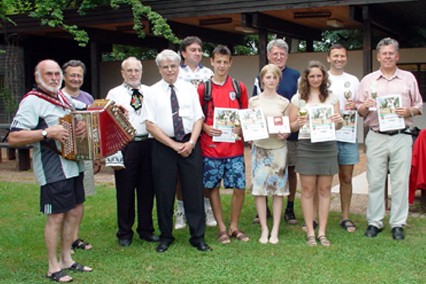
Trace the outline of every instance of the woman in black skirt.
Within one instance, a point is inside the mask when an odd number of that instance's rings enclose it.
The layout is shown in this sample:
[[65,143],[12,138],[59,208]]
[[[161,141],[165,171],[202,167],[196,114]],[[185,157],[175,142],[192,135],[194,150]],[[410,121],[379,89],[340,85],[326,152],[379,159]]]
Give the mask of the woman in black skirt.
[[[310,61],[300,78],[298,92],[292,99],[292,103],[296,106],[292,111],[290,115],[291,127],[292,131],[299,131],[299,138],[297,150],[297,158],[295,170],[299,173],[302,189],[302,196],[301,200],[307,232],[307,244],[311,246],[317,245],[313,226],[314,214],[314,195],[318,193],[318,207],[319,219],[318,240],[322,246],[329,246],[330,242],[326,236],[326,229],[330,205],[331,187],[333,176],[338,173],[337,154],[337,145],[334,139],[323,138],[326,141],[313,143],[311,139],[311,130],[310,125],[317,123],[322,125],[333,124],[336,130],[343,126],[343,120],[339,112],[338,97],[329,92],[328,88],[330,84],[325,66],[320,61]],[[316,107],[332,106],[326,113],[327,108],[318,108]]]

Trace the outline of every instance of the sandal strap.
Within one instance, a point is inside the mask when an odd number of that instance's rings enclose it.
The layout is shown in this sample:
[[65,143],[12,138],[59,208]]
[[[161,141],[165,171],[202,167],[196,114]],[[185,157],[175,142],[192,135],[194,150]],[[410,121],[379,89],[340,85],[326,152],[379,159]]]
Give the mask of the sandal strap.
[[72,244],[72,248],[75,249],[80,249],[87,250],[87,248],[85,248],[91,244],[83,241],[85,240],[81,239],[76,239]]
[[226,231],[222,231],[218,233],[218,242],[222,244],[229,244],[231,241],[229,236],[227,232]]
[[229,234],[230,236],[239,240],[245,242],[249,241],[249,237],[242,231],[238,229],[236,230],[235,230],[231,233]]
[[322,236],[318,236],[318,241],[319,241],[321,245],[326,246],[330,246],[331,244],[330,242],[325,235],[320,235]]
[[315,236],[307,236],[307,244],[310,246],[316,246],[317,244],[316,239],[315,241]]

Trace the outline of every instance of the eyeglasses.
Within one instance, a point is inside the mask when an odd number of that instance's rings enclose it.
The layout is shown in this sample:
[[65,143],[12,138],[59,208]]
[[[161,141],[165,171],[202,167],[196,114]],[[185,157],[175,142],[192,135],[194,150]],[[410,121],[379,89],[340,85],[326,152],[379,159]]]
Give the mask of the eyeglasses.
[[174,64],[170,65],[168,65],[160,66],[161,69],[164,70],[172,69],[173,70],[179,67],[178,65]]
[[77,74],[73,73],[68,75],[70,76],[68,77],[74,78],[78,78],[79,79],[83,78],[83,75],[81,74]]
[[136,73],[134,74],[138,74],[142,72],[142,70],[140,69],[125,69],[124,71],[129,74]]

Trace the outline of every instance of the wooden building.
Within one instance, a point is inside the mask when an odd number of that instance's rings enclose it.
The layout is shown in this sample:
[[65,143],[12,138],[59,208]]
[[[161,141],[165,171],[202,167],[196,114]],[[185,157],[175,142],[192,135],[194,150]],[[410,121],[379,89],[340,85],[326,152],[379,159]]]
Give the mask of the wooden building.
[[[272,33],[285,38],[290,43],[292,39],[305,40],[308,44],[308,51],[312,50],[312,41],[321,40],[321,31],[339,29],[363,29],[363,66],[364,74],[370,72],[372,68],[371,50],[379,37],[390,36],[399,40],[402,47],[410,47],[409,29],[426,26],[426,1],[400,0],[347,0],[343,1],[295,0],[282,1],[262,0],[200,0],[196,1],[186,0],[148,0],[142,2],[167,19],[174,33],[180,38],[190,35],[196,35],[206,41],[225,44],[231,47],[242,42],[246,34],[258,34],[260,39],[258,49],[259,55],[259,66],[266,64],[266,52],[267,34]],[[101,7],[87,11],[86,15],[81,16],[74,10],[65,11],[65,23],[75,24],[89,32],[90,41],[87,47],[79,47],[69,34],[61,30],[42,26],[38,20],[25,15],[12,16],[15,25],[4,23],[0,31],[3,35],[3,45],[8,53],[0,56],[0,62],[6,62],[0,69],[0,82],[5,82],[16,96],[21,96],[24,91],[32,87],[34,66],[42,59],[53,58],[61,64],[70,59],[76,58],[85,62],[88,67],[84,88],[99,98],[100,80],[100,62],[102,53],[110,51],[113,44],[142,46],[161,50],[165,48],[176,48],[163,38],[152,36],[148,22],[143,22],[146,27],[147,36],[143,39],[138,38],[133,30],[131,7],[122,7],[115,10],[109,7]],[[12,77],[16,81],[11,84]]]

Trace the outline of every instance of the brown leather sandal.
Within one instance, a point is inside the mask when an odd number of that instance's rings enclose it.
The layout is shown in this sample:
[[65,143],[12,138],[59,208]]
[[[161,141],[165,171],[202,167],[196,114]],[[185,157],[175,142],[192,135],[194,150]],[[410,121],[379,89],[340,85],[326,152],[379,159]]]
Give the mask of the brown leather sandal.
[[237,229],[238,230],[235,230],[229,234],[232,237],[243,242],[248,242],[250,239],[246,234],[241,231]]
[[226,231],[222,231],[218,233],[218,237],[217,239],[220,244],[227,244],[231,243],[230,237],[229,236],[227,232]]

